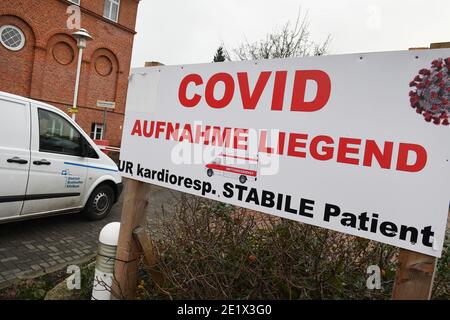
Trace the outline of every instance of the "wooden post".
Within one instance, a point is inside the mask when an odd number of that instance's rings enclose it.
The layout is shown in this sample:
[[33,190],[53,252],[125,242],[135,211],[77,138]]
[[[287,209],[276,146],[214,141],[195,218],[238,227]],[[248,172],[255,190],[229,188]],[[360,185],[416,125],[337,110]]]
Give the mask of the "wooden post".
[[430,45],[430,49],[448,48],[450,48],[450,42],[441,42],[439,43],[431,43]]
[[430,300],[433,281],[437,259],[434,257],[411,251],[404,249],[400,249],[399,258],[399,267],[397,271],[392,297],[395,300]]
[[[142,253],[142,249],[140,244],[133,238],[133,231],[139,227],[146,225],[146,210],[150,196],[150,184],[135,180],[124,178],[125,185],[123,206],[121,217],[121,222],[114,273],[114,281],[112,290],[112,294],[115,298],[131,300],[135,298],[138,276],[139,259]],[[146,62],[145,67],[157,66],[164,65],[158,62]]]
[[[437,262],[437,258],[419,253],[403,249],[400,249],[399,258],[399,264],[394,285],[392,298],[396,300],[426,300],[431,298],[432,286]],[[447,228],[450,228],[450,209],[448,213]]]
[[125,179],[124,199],[121,220],[121,224],[118,242],[114,274],[115,280],[113,285],[112,292],[115,298],[124,299],[134,299],[136,293],[139,259],[141,255],[141,249],[138,243],[133,239],[133,230],[140,225],[146,225],[146,210],[150,193],[150,184],[130,179]]
[[133,230],[133,236],[135,240],[139,245],[141,249],[145,259],[146,264],[148,267],[148,271],[153,281],[159,286],[163,285],[164,278],[162,274],[154,269],[157,262],[157,257],[156,253],[154,249],[153,243],[147,234],[143,227],[140,226]]
[[153,67],[158,66],[162,66],[165,65],[161,63],[156,61],[148,61],[150,62],[145,62],[145,67]]

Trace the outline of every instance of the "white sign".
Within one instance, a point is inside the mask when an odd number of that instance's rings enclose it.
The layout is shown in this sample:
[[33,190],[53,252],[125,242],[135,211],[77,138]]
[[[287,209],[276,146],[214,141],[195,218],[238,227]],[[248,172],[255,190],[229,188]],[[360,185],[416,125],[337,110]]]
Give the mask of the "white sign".
[[115,102],[105,101],[97,100],[97,107],[102,108],[114,109],[115,107]]
[[317,57],[134,69],[130,78],[122,143],[120,168],[123,176],[314,225],[374,240],[434,256],[440,256],[443,247],[450,196],[450,128],[448,124],[450,84],[449,77],[450,49],[341,55]]

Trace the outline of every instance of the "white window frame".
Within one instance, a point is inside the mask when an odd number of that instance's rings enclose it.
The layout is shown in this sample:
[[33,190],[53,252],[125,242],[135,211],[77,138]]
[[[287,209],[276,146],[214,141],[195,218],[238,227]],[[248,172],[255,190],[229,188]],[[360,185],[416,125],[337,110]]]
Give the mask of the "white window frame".
[[52,119],[51,126],[51,133],[54,135],[59,134],[61,137],[63,134],[63,123],[61,120],[59,123],[60,127],[56,122],[58,122],[54,119]]
[[82,0],[67,0],[70,2],[76,5],[80,6],[80,1]]
[[[103,140],[104,131],[104,127],[103,124],[95,123],[94,126],[93,135],[93,139],[96,140]],[[101,131],[100,132],[100,137],[101,138],[97,139],[97,130]]]
[[[105,0],[104,5],[104,12],[105,10],[107,2],[108,3],[110,3],[110,5],[109,11],[106,15],[105,12],[103,16],[108,19],[117,23],[119,19],[120,9],[120,0]],[[117,17],[113,18],[112,15],[113,10],[113,5],[117,5]]]
[[[22,30],[18,27],[14,25],[4,25],[0,26],[0,43],[7,49],[11,51],[19,51],[25,46],[26,40],[25,35]],[[6,28],[11,28],[19,32],[20,36],[21,36],[22,40],[21,44],[17,47],[11,47],[4,43],[2,39],[1,40],[1,35]]]

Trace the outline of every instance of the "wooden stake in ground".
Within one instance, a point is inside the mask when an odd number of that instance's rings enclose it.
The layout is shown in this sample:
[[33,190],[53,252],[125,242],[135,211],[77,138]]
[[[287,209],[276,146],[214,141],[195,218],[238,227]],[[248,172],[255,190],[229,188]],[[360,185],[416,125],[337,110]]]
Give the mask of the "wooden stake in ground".
[[143,253],[148,270],[153,281],[160,287],[163,283],[164,278],[162,274],[154,269],[156,265],[157,261],[157,257],[156,253],[154,249],[153,243],[142,226],[138,226],[133,232],[134,239],[139,245]]
[[400,249],[399,258],[399,268],[397,271],[392,298],[395,300],[430,300],[433,281],[437,259],[434,257],[411,251],[404,249]]
[[[121,219],[121,225],[118,243],[114,273],[114,281],[112,290],[112,294],[117,298],[130,300],[135,298],[138,278],[138,265],[142,250],[141,245],[133,238],[133,231],[142,226],[146,226],[146,210],[150,195],[150,184],[135,180],[129,179],[124,179],[125,186],[124,197]],[[161,66],[162,64],[158,62],[146,62],[145,67]],[[141,242],[145,245],[145,240]]]
[[126,178],[125,185],[123,207],[122,211],[121,222],[114,273],[115,280],[113,285],[112,292],[116,298],[131,300],[135,298],[138,276],[138,263],[142,252],[140,247],[133,237],[133,231],[137,226],[146,226],[146,210],[150,193],[150,184]]

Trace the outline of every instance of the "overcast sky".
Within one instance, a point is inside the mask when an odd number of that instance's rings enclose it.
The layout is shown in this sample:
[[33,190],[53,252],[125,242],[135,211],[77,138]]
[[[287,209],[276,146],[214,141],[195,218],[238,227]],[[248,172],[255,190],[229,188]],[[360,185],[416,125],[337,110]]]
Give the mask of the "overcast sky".
[[137,67],[143,66],[145,61],[159,61],[167,65],[211,62],[217,48],[222,42],[230,51],[246,39],[251,42],[259,40],[274,29],[283,25],[289,20],[295,21],[300,6],[304,14],[308,10],[312,40],[319,42],[324,41],[329,33],[332,37],[330,54],[399,50],[420,46],[427,46],[432,42],[450,41],[450,0],[410,0],[406,1],[382,0],[326,0],[166,0],[141,0],[137,20],[137,34],[135,38],[132,66]]

